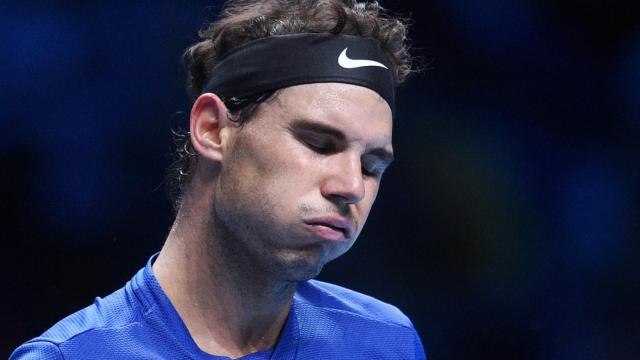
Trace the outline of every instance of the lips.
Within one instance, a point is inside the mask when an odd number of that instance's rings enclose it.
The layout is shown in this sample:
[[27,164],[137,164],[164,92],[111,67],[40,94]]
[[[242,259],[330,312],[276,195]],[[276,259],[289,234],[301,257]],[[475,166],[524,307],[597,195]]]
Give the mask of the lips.
[[327,217],[321,217],[305,220],[306,224],[311,226],[314,231],[325,237],[336,238],[338,233],[348,239],[352,237],[353,231],[353,223],[347,219],[342,217],[329,216]]

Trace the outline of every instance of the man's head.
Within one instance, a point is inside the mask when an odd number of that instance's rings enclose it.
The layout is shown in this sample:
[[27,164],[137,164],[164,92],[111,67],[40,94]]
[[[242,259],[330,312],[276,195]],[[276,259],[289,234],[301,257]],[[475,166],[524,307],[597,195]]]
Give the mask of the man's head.
[[[185,150],[174,165],[177,176],[169,181],[174,187],[176,209],[184,205],[183,198],[197,198],[204,187],[209,187],[211,222],[217,235],[231,240],[220,245],[228,248],[228,253],[242,258],[239,262],[250,263],[283,279],[297,281],[316,276],[324,264],[347,251],[362,228],[377,194],[382,173],[391,161],[392,89],[412,70],[406,44],[406,27],[400,20],[388,17],[377,3],[366,4],[339,0],[279,1],[228,1],[220,20],[201,33],[204,40],[187,50],[185,57],[189,72],[188,87],[194,101],[190,121],[190,136],[180,148]],[[215,77],[223,66],[239,49],[251,48],[260,39],[301,33],[354,35],[375,47],[384,61],[389,80],[386,86],[378,86],[375,80],[358,79],[341,82],[310,81],[301,85],[291,81],[283,87],[267,88],[263,92],[235,95],[245,84],[216,83]],[[262,53],[249,52],[250,56],[266,56]]]

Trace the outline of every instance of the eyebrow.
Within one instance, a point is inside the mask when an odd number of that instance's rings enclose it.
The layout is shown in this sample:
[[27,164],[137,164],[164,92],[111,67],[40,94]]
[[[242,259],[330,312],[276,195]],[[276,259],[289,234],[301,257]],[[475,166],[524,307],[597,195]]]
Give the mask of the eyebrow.
[[312,132],[331,136],[337,140],[341,140],[342,141],[346,140],[345,134],[341,131],[331,126],[310,121],[299,119],[301,120],[296,120],[290,125],[293,130]]
[[[340,130],[332,126],[311,121],[302,119],[294,121],[290,126],[291,130],[298,131],[312,132],[314,133],[327,135],[334,138],[339,141],[346,141],[346,135]],[[367,151],[366,155],[372,155],[379,158],[388,166],[393,162],[394,158],[393,153],[384,148],[375,148]]]

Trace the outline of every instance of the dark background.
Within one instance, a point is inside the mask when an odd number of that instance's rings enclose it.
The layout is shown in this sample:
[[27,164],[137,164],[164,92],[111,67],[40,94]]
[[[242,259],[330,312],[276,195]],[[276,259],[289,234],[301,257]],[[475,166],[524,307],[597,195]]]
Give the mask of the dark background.
[[[348,286],[397,305],[414,321],[431,359],[640,359],[640,226],[640,170],[640,10],[639,1],[398,1],[383,1],[384,6],[413,18],[414,53],[425,58],[431,70],[410,80],[399,92],[395,139],[397,162],[390,168],[365,231],[350,253],[327,267],[320,278]],[[197,30],[221,8],[218,1],[123,1],[101,2],[61,1],[11,1],[0,4],[0,98],[1,310],[0,357],[31,337],[37,336],[62,317],[121,287],[161,246],[173,218],[164,190],[164,176],[170,144],[169,128],[186,120],[175,113],[189,109],[179,57],[184,49],[197,40]]]

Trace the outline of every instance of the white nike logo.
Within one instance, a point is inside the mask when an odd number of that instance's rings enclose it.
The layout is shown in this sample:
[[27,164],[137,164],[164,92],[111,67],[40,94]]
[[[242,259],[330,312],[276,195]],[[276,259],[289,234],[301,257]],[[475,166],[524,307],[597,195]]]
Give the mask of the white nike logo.
[[345,48],[339,56],[338,61],[339,65],[344,68],[349,69],[372,66],[388,69],[386,66],[381,63],[375,61],[369,60],[350,59],[346,53],[348,48]]

